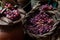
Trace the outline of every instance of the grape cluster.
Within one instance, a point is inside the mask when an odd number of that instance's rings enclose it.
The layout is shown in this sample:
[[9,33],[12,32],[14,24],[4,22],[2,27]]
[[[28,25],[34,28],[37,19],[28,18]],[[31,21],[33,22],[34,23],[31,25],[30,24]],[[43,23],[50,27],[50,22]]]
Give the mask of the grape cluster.
[[12,4],[8,3],[6,3],[4,7],[5,8],[12,8],[14,6]]
[[40,9],[45,10],[52,10],[53,9],[52,5],[44,4],[46,5],[42,5]]
[[3,14],[8,18],[12,20],[13,21],[17,20],[21,17],[19,12],[18,9],[16,9],[13,7],[14,6],[9,3],[5,3],[7,4],[3,7],[7,8],[4,12]]
[[29,22],[33,23],[28,25],[27,26],[27,31],[28,29],[30,33],[37,34],[41,34],[41,35],[48,32],[52,29],[53,25],[53,21],[54,22],[52,18],[46,13],[42,11],[40,12],[38,13],[40,14],[38,14],[34,17],[29,20]]
[[20,16],[20,15],[18,11],[19,10],[7,10],[3,13],[7,16],[6,17],[12,20],[16,20],[21,17]]

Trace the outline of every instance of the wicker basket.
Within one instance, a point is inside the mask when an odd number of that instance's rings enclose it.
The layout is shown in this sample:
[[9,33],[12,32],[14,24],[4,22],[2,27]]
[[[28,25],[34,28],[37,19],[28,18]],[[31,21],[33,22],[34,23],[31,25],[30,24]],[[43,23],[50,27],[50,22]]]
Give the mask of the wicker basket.
[[[23,20],[25,16],[25,12],[21,9],[18,8],[18,9],[20,12],[21,18],[20,19],[15,21],[11,21],[11,20],[5,17],[0,17],[0,34],[1,32],[0,36],[0,40],[23,40],[24,38],[24,34],[22,21]],[[3,38],[3,36],[4,36],[4,37]]]
[[[54,33],[55,30],[57,26],[56,26],[59,22],[59,20],[58,22],[54,14],[53,16],[51,15],[54,20],[54,24],[53,27],[49,32],[42,35],[38,34],[36,35],[32,33],[28,32],[30,31],[28,30],[25,31],[32,37],[36,37],[37,39],[41,37],[46,37]],[[28,20],[27,19],[28,18],[29,18],[34,15],[35,12],[36,14],[36,10],[37,12],[40,6],[40,4],[39,4],[34,7],[33,8],[29,13],[28,12],[25,19],[27,20],[24,20],[25,24],[24,22],[24,25],[26,28],[26,24]],[[53,14],[55,13],[49,12],[49,14]],[[47,12],[48,12],[48,11],[47,10]]]

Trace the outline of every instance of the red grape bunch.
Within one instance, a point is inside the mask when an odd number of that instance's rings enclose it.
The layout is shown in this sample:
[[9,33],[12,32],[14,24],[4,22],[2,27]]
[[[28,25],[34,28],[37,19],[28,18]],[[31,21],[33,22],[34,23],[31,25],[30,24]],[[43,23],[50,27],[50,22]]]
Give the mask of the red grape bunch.
[[33,24],[27,25],[27,31],[28,29],[30,33],[37,34],[41,34],[41,35],[48,32],[52,29],[53,25],[52,22],[53,24],[53,19],[46,13],[42,11],[43,12],[39,12],[39,14],[38,14],[34,17],[29,20],[30,24],[31,23]]
[[44,11],[48,10],[52,10],[53,9],[52,5],[44,4],[46,5],[43,5],[39,8],[42,10],[46,10]]
[[6,9],[3,14],[8,18],[12,20],[13,21],[18,20],[20,17],[20,13],[18,9],[15,9],[13,5],[9,3],[5,3],[7,4],[4,6]]
[[6,3],[4,7],[5,8],[12,8],[14,6],[12,4],[8,3]]

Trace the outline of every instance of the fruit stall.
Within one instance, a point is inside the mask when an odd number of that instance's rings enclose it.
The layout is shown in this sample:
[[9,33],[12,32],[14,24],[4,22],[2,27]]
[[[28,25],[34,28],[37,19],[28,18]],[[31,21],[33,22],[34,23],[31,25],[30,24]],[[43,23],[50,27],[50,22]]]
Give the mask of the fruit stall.
[[59,33],[60,29],[60,1],[56,0],[43,0],[45,1],[41,0],[0,0],[0,40],[60,40],[60,31]]

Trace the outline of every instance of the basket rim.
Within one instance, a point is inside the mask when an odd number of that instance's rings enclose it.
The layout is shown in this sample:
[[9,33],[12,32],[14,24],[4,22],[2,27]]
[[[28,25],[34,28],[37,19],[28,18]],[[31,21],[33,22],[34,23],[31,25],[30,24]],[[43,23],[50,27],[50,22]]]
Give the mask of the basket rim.
[[32,33],[30,33],[27,29],[27,33],[32,36],[37,37],[46,37],[48,35],[52,34],[55,29],[57,26],[56,26],[59,22],[60,21],[56,22],[53,26],[53,27],[49,32],[42,35],[38,34],[36,35]]
[[[24,19],[25,15],[24,14],[20,14],[21,18],[17,19],[19,20],[14,21],[11,23],[7,23],[1,20],[0,21],[4,22],[6,24],[0,24],[2,26],[6,26],[15,24],[20,22]],[[22,18],[22,16],[23,16],[23,17]]]

